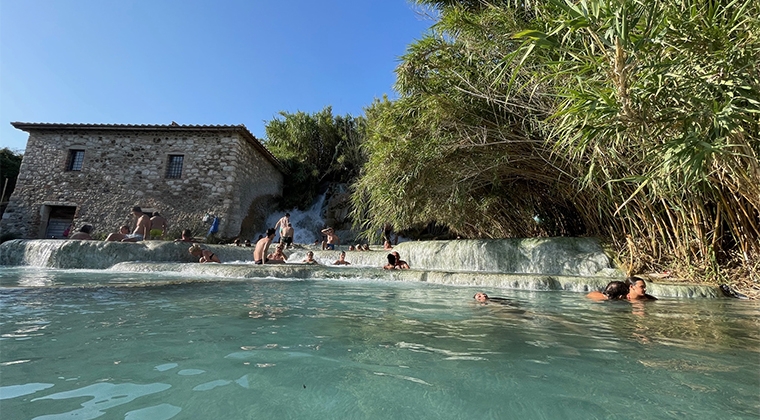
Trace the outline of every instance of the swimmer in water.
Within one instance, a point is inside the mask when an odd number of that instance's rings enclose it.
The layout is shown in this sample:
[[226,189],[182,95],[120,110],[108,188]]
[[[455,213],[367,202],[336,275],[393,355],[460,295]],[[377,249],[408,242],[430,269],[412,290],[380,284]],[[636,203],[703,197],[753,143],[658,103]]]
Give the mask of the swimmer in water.
[[608,300],[625,300],[629,292],[629,286],[625,282],[619,281],[613,281],[608,283],[603,292],[595,291],[589,293],[586,297],[590,299],[599,301]]
[[489,297],[486,293],[482,292],[477,292],[473,297],[477,302],[485,304],[490,303],[495,303],[505,305],[512,303],[508,299],[504,298],[496,297]]

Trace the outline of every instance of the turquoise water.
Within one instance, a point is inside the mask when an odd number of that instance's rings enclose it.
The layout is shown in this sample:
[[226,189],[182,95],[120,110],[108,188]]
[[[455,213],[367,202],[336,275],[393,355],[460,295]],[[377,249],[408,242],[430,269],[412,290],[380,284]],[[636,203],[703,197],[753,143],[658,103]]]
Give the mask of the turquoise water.
[[671,299],[634,306],[623,302],[590,302],[577,293],[488,290],[489,294],[511,298],[513,306],[474,304],[474,288],[362,281],[233,280],[166,275],[0,267],[0,414],[3,419],[226,419],[452,418],[579,419],[746,419],[760,417],[760,307],[754,302],[723,299]]

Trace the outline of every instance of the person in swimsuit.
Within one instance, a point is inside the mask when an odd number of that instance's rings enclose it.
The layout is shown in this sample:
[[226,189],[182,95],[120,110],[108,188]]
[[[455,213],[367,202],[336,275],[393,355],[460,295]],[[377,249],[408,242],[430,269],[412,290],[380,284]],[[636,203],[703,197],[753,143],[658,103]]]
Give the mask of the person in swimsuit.
[[280,238],[280,242],[283,242],[284,236],[284,231],[287,227],[290,222],[290,215],[291,214],[287,213],[283,217],[279,219],[274,228],[276,231],[279,230]]
[[208,250],[204,249],[198,244],[194,244],[188,249],[189,253],[195,257],[199,258],[199,263],[221,263],[220,259],[212,252]]
[[286,228],[282,230],[281,231],[281,243],[284,243],[287,249],[291,247],[293,242],[294,230],[291,223],[289,222],[288,221]]
[[151,224],[150,219],[147,214],[143,213],[139,206],[132,207],[132,212],[133,216],[137,219],[137,225],[135,229],[132,234],[128,234],[121,242],[135,242],[142,241],[150,236],[150,232]]
[[320,232],[326,235],[326,240],[322,244],[322,249],[325,250],[329,249],[330,250],[334,250],[336,245],[340,245],[340,240],[336,234],[334,229],[332,227],[328,227]]
[[151,223],[150,235],[151,239],[163,239],[166,233],[168,226],[166,219],[157,212],[154,212],[150,219]]
[[274,238],[276,231],[273,227],[266,230],[266,236],[258,240],[255,247],[253,254],[254,264],[264,264],[268,262],[266,258],[268,253],[268,249],[270,245]]

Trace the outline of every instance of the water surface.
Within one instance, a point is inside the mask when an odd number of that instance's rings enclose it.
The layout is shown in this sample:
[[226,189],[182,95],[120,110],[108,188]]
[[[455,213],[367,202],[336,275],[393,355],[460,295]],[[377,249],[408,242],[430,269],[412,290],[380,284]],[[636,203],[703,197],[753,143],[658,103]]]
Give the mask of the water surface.
[[474,288],[364,281],[234,280],[146,273],[0,268],[0,413],[8,419],[119,418],[129,419],[266,418],[499,418],[546,419],[757,418],[760,413],[760,308],[753,302],[723,299],[669,299],[638,305],[621,302],[589,302],[580,293],[486,290],[512,300],[511,306],[474,304]]

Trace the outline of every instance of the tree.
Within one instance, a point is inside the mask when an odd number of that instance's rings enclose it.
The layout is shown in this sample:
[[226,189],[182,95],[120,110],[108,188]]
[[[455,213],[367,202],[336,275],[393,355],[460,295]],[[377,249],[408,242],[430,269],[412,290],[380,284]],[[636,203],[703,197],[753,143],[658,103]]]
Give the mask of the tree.
[[368,110],[368,165],[357,183],[354,201],[366,230],[390,221],[399,226],[438,221],[467,236],[494,237],[586,233],[604,237],[626,255],[630,272],[676,267],[685,275],[722,275],[727,268],[742,266],[756,276],[760,254],[760,145],[758,125],[760,86],[756,62],[760,52],[760,6],[755,0],[719,1],[675,0],[495,1],[417,0],[418,4],[434,8],[438,18],[429,35],[411,45],[397,70],[398,101],[375,102]]
[[286,176],[284,188],[284,200],[282,204],[284,208],[306,208],[310,206],[317,194],[319,184],[323,182],[351,182],[357,175],[365,160],[361,147],[364,136],[364,118],[349,115],[333,117],[331,106],[313,114],[298,112],[294,114],[280,112],[280,118],[273,119],[266,124],[266,145],[275,156],[282,161],[290,173]]
[[7,148],[0,149],[0,191],[5,187],[5,194],[0,199],[0,204],[3,210],[15,188],[16,182],[18,176],[23,155],[19,153],[15,153]]

